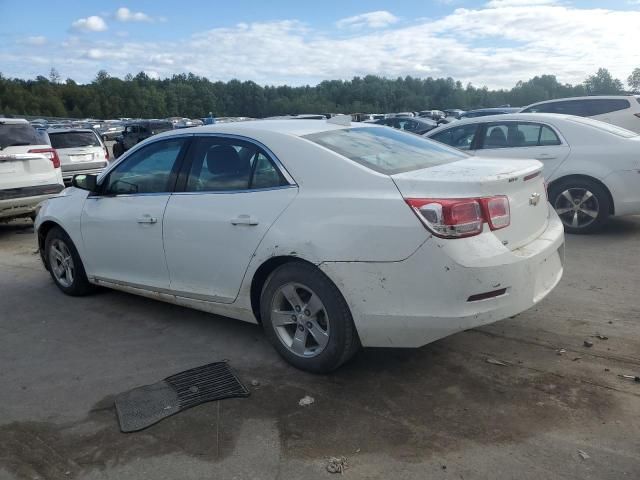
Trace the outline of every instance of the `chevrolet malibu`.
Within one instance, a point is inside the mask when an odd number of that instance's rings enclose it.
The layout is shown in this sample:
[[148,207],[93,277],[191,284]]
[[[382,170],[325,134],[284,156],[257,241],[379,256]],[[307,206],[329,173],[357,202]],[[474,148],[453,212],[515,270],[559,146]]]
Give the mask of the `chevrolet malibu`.
[[67,295],[85,295],[100,285],[261,325],[276,350],[295,367],[314,372],[329,372],[349,360],[360,347],[418,347],[459,331],[513,316],[540,302],[556,285],[562,276],[563,225],[548,203],[539,161],[478,160],[452,148],[405,132],[369,124],[351,124],[345,116],[321,121],[269,120],[213,125],[159,134],[134,147],[99,175],[77,175],[72,186],[42,206],[36,221],[40,254],[56,285]]

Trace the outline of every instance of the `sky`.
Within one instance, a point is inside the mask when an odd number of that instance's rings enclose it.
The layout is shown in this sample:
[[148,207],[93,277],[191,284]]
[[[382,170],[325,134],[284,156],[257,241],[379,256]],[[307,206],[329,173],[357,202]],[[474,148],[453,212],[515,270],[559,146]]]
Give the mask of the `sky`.
[[213,80],[252,80],[262,85],[314,85],[326,79],[344,79],[371,74],[392,78],[409,75],[419,77],[446,77],[491,88],[509,88],[538,74],[555,74],[561,82],[576,84],[603,66],[624,81],[635,67],[640,67],[640,0],[351,0],[260,0],[210,0],[206,1],[154,0],[58,0],[0,0],[0,71],[5,77],[34,78],[56,68],[62,79],[71,78],[80,83],[89,83],[102,68],[112,76],[122,77],[143,71],[155,79],[190,72]]

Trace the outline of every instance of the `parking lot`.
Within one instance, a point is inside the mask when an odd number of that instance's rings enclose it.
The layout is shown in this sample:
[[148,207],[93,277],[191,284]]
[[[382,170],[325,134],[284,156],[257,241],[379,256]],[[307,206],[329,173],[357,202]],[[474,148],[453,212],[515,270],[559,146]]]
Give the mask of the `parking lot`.
[[[328,478],[327,457],[347,457],[346,478],[539,479],[640,479],[640,384],[617,375],[640,374],[640,217],[613,218],[605,231],[592,236],[566,236],[565,275],[559,287],[537,307],[517,317],[458,334],[416,350],[368,349],[331,376],[308,375],[285,364],[267,342],[259,327],[118,292],[103,291],[87,298],[68,298],[57,289],[39,261],[30,221],[0,224],[0,378],[3,386],[0,405],[0,478],[59,479],[79,478],[150,479],[233,478]],[[120,434],[113,406],[114,396],[136,386],[152,383],[182,370],[226,358],[252,392],[250,398],[208,403],[171,417],[139,433]],[[315,401],[301,407],[298,400],[308,395]]]

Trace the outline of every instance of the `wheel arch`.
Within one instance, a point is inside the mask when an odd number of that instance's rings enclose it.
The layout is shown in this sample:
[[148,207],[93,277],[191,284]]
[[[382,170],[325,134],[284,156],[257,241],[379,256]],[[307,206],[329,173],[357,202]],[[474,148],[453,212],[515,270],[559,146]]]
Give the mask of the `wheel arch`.
[[603,188],[607,194],[609,202],[609,214],[615,215],[615,204],[610,190],[605,183],[598,179],[589,175],[579,174],[571,174],[569,175],[565,175],[559,178],[555,179],[548,185],[548,190],[559,184],[569,180],[586,180],[591,181],[597,184]]
[[54,221],[50,220],[46,220],[38,227],[37,233],[38,249],[42,260],[46,268],[49,269],[49,265],[44,251],[46,238],[49,232],[54,228],[59,228],[63,231],[68,235],[68,232],[58,223]]
[[299,257],[287,255],[275,256],[268,259],[261,264],[256,270],[251,281],[250,296],[251,307],[254,315],[258,323],[261,324],[260,305],[260,298],[264,285],[271,274],[274,271],[279,267],[288,263],[302,263],[310,265],[317,269],[317,265],[309,261]]

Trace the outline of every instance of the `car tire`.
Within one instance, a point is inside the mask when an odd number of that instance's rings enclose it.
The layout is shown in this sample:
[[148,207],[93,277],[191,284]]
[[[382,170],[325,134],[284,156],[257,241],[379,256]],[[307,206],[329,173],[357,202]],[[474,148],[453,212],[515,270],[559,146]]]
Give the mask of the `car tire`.
[[50,274],[55,283],[61,291],[68,295],[75,296],[83,296],[92,292],[95,288],[88,280],[81,260],[76,248],[69,236],[61,228],[55,227],[48,232],[45,241],[45,257]]
[[609,194],[598,182],[585,178],[561,180],[551,185],[549,192],[549,200],[562,221],[566,232],[574,234],[585,234],[597,231],[607,222],[611,206]]
[[122,146],[119,142],[113,143],[112,150],[114,158],[119,158],[124,152],[124,150]]
[[[333,371],[346,362],[359,350],[360,344],[356,329],[348,306],[342,294],[329,278],[314,266],[303,262],[290,262],[279,267],[269,276],[263,287],[260,299],[260,310],[263,327],[269,340],[282,357],[291,364],[299,369],[315,373],[327,373]],[[295,294],[302,305],[295,305],[287,299]],[[282,324],[289,317],[288,325]]]

